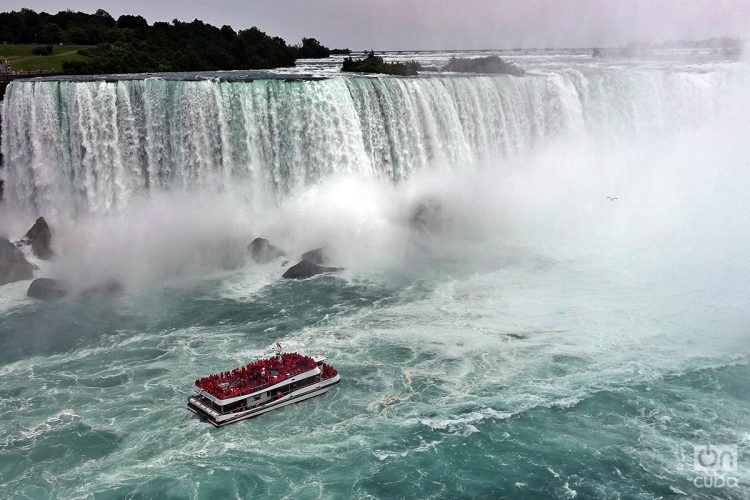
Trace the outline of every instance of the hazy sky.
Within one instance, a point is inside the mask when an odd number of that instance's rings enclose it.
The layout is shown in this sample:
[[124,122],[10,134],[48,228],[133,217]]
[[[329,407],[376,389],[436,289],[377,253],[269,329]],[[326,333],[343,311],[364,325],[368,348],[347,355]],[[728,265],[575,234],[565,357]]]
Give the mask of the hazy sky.
[[673,39],[698,39],[721,35],[746,37],[750,31],[750,0],[371,0],[360,2],[353,0],[170,0],[2,0],[0,6],[4,11],[27,7],[39,11],[55,12],[66,9],[92,12],[101,7],[116,17],[125,13],[142,15],[150,21],[178,19],[188,21],[198,18],[215,25],[231,24],[236,30],[256,25],[270,34],[281,36],[293,44],[304,36],[312,36],[332,47],[395,49],[559,47],[616,46],[635,39],[658,42]]

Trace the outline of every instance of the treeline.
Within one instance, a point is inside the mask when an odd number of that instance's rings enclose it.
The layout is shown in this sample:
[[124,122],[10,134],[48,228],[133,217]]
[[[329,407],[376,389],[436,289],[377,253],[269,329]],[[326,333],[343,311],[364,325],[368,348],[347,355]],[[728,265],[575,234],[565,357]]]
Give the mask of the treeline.
[[84,61],[72,61],[64,63],[64,72],[75,74],[225,70],[236,69],[264,69],[293,66],[297,58],[327,58],[332,51],[313,38],[304,38],[301,45],[288,45],[281,37],[272,37],[255,27],[237,32],[229,26],[216,27],[197,20],[188,23],[175,20],[170,23],[157,21],[151,25],[142,16],[124,15],[115,20],[109,13],[100,9],[93,14],[65,11],[56,14],[38,13],[28,8],[20,11],[0,13],[0,42],[50,44],[68,43],[95,46],[79,52],[88,58]]
[[22,9],[16,12],[0,12],[0,42],[15,43],[31,43],[48,44],[69,43],[81,45],[94,45],[108,41],[113,38],[113,30],[116,26],[116,22],[105,10],[99,10],[93,15],[80,12],[63,11],[53,15],[45,13],[38,13],[30,9]]

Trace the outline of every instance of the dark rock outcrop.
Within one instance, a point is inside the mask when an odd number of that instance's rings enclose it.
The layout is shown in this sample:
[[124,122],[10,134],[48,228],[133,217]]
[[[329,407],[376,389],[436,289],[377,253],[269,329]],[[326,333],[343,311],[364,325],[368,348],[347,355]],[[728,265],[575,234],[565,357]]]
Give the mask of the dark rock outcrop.
[[105,299],[109,299],[114,297],[123,293],[124,289],[123,285],[119,282],[113,279],[106,281],[102,284],[87,288],[80,292],[81,298],[88,300]]
[[316,275],[326,273],[339,271],[343,268],[329,267],[321,266],[309,261],[304,260],[289,268],[282,276],[282,278],[289,279],[302,279],[309,278]]
[[452,57],[448,64],[443,67],[443,71],[465,73],[500,74],[505,74],[517,76],[522,76],[525,74],[524,70],[511,63],[504,61],[499,56],[492,56],[473,58],[460,58]]
[[409,220],[409,225],[413,228],[420,231],[427,231],[438,228],[441,224],[443,213],[442,205],[437,200],[427,200],[419,203],[411,214]]
[[265,238],[255,238],[248,247],[252,258],[256,262],[262,264],[268,263],[277,258],[285,255],[285,252],[281,249],[273,245]]
[[34,252],[39,258],[47,260],[51,258],[53,254],[51,248],[51,232],[46,220],[40,216],[26,234],[24,240],[30,244]]
[[15,245],[5,238],[0,238],[0,285],[18,281],[31,279],[33,276],[33,271],[34,267],[27,261],[20,250]]
[[302,254],[301,259],[318,265],[328,265],[329,261],[328,255],[326,250],[323,246],[309,251]]
[[57,299],[64,297],[68,292],[64,285],[58,280],[47,278],[38,278],[32,282],[27,292],[27,296],[33,298],[44,300]]

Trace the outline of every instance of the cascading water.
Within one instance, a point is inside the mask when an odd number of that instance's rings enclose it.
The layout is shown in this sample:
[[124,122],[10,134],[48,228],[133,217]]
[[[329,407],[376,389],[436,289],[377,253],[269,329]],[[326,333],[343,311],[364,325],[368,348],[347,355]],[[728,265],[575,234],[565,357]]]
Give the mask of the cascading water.
[[147,190],[185,188],[230,189],[238,183],[279,197],[339,172],[401,180],[430,164],[471,165],[520,154],[562,132],[585,129],[606,139],[634,132],[643,133],[676,127],[689,127],[721,112],[737,91],[731,72],[681,72],[658,70],[601,70],[584,72],[570,69],[520,77],[436,77],[413,79],[381,78],[333,78],[322,81],[261,80],[252,82],[178,81],[158,79],[85,82],[58,81],[16,82],[10,86],[4,108],[3,146],[7,203],[48,214],[60,211],[100,214],[126,207],[133,196]]
[[[323,80],[295,80],[293,70],[250,82],[226,81],[213,75],[92,81],[14,81],[2,108],[5,200],[0,207],[0,233],[21,237],[37,215],[47,216],[53,231],[53,261],[37,261],[36,277],[61,278],[70,295],[56,302],[27,299],[28,281],[0,286],[0,497],[371,498],[669,498],[750,497],[748,421],[750,230],[747,67],[742,63],[719,61],[592,59],[586,53],[546,52],[515,56],[528,72],[523,78],[434,74],[413,79],[331,76]],[[336,389],[322,396],[216,432],[184,408],[194,379],[262,358],[278,339],[290,351],[327,354],[343,377]],[[709,489],[693,462],[693,445],[736,445],[740,456],[732,487]],[[279,277],[303,252],[323,245],[340,272],[292,283]],[[288,255],[266,264],[252,262],[245,247],[256,235],[268,238]],[[79,290],[115,278],[125,289],[120,296],[80,295]],[[427,65],[454,54],[425,55]]]

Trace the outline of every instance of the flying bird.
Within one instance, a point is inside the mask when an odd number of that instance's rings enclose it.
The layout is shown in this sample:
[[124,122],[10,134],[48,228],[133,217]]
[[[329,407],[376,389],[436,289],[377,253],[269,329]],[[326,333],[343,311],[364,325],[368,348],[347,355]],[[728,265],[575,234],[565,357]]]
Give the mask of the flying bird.
[[618,199],[617,197],[607,196],[606,198],[610,200],[610,201],[614,201]]

